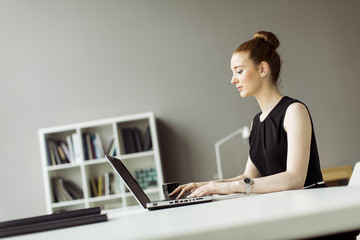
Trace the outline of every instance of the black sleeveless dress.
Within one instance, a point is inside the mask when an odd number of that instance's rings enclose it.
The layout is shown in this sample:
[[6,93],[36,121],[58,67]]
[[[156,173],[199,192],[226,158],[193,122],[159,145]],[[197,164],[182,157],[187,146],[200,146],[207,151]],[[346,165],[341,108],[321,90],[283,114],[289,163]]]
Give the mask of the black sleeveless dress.
[[[250,151],[250,157],[260,174],[264,177],[286,171],[287,157],[287,134],[283,126],[285,114],[287,109],[291,104],[300,101],[285,96],[280,101],[267,116],[263,122],[260,121],[261,112],[254,117],[251,132],[249,137]],[[323,181],[320,165],[319,158],[313,125],[309,110],[308,110],[312,126],[311,151],[306,179],[304,187],[313,186],[313,185]],[[307,108],[305,104],[303,105]]]
[[[262,176],[267,176],[286,171],[287,151],[287,134],[283,126],[284,119],[287,108],[293,103],[298,102],[303,103],[295,99],[287,97],[283,97],[280,101],[268,115],[263,122],[260,122],[260,118],[261,112],[254,116],[252,128],[249,138],[250,150],[250,156],[252,161]],[[325,184],[316,184],[323,181],[314,131],[313,124],[309,110],[308,110],[312,126],[312,132],[310,156],[306,180],[304,186],[305,187],[311,186],[311,188],[326,187]],[[355,231],[329,235],[320,237],[309,238],[306,240],[336,240],[340,239],[355,240],[359,233],[359,230]],[[308,109],[305,104],[303,105]]]

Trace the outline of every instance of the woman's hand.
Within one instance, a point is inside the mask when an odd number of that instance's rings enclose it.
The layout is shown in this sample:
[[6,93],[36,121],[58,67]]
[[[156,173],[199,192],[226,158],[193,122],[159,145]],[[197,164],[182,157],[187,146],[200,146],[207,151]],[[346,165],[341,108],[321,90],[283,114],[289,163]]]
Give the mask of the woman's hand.
[[205,196],[206,195],[218,194],[222,195],[229,194],[237,192],[240,192],[238,188],[238,181],[228,182],[222,182],[212,181],[195,189],[193,189],[192,193],[188,196],[186,197],[188,198]]
[[177,199],[181,198],[185,193],[189,191],[193,192],[194,191],[198,188],[208,183],[209,182],[192,182],[194,183],[190,183],[182,185],[181,185],[175,189],[172,193],[169,194],[170,197],[175,195],[178,194],[177,197]]
[[199,197],[207,195],[216,194],[224,195],[225,194],[229,194],[237,192],[240,192],[241,190],[238,183],[240,181],[224,182],[215,181],[211,181],[209,182],[191,183],[182,185],[180,186],[172,192],[169,196],[173,196],[179,193],[177,197],[177,199],[181,198],[186,192],[191,191],[191,194],[186,197],[188,198],[195,197]]

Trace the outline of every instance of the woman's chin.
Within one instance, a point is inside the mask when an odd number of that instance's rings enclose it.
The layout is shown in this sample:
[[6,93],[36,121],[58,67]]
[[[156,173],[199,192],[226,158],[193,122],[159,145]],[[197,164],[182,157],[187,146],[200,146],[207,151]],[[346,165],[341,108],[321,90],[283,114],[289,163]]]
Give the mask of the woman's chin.
[[240,92],[240,96],[243,98],[245,98],[249,96],[246,92]]

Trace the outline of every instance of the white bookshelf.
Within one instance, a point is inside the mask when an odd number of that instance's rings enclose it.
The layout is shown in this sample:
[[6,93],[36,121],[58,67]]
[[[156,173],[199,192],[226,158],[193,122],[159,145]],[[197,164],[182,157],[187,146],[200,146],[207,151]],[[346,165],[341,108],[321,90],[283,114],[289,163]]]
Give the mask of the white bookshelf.
[[[155,170],[156,174],[156,181],[152,181],[150,186],[143,187],[150,199],[158,199],[163,197],[162,187],[163,181],[163,174],[158,142],[156,123],[154,112],[143,113],[93,121],[73,124],[48,128],[39,129],[40,150],[41,154],[43,169],[43,178],[47,208],[47,213],[99,206],[104,210],[116,208],[124,208],[136,205],[138,204],[121,180],[118,175],[113,169],[104,156],[92,159],[86,159],[86,138],[82,137],[86,133],[95,135],[97,133],[101,140],[106,155],[113,139],[116,151],[115,156],[121,159],[134,177],[137,178],[135,173],[141,170],[146,171],[150,169]],[[78,140],[78,158],[68,159],[68,161],[60,163],[51,161],[49,146],[49,140],[53,141],[67,143],[67,136],[75,136]],[[149,150],[126,154],[125,144],[122,132],[125,128],[137,128],[143,143],[147,130],[149,126],[152,146]],[[60,201],[54,194],[55,187],[52,181],[55,177],[59,177],[65,180],[73,183],[83,192],[83,198],[79,199],[70,199]],[[93,188],[90,182],[91,179],[96,179],[108,172],[112,173],[114,177],[111,183],[112,189],[112,193],[93,195]]]

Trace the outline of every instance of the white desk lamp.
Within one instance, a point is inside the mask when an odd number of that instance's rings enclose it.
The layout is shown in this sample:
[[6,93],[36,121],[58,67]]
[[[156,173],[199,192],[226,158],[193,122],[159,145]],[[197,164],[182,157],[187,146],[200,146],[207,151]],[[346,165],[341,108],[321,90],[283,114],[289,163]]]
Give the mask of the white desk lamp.
[[243,128],[238,129],[234,132],[228,135],[215,143],[215,148],[217,167],[217,178],[219,179],[223,179],[222,166],[221,167],[220,149],[220,145],[228,141],[234,137],[240,134],[242,134],[242,137],[244,140],[248,138],[250,134],[250,130],[248,126],[244,126]]

